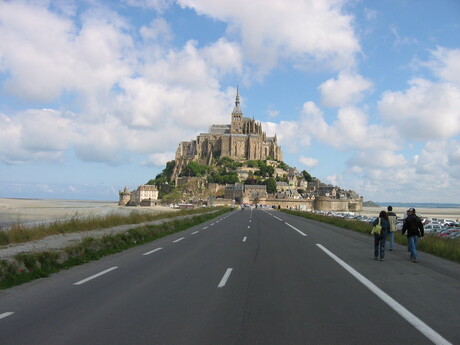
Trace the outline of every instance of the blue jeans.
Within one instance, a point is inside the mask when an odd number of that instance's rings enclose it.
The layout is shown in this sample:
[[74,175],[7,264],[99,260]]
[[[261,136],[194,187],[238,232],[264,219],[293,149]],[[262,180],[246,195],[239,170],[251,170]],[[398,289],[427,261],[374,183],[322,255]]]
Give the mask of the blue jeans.
[[394,246],[394,234],[395,234],[394,232],[390,232],[389,235],[389,249],[392,250],[393,250]]
[[380,258],[383,259],[385,255],[386,235],[388,235],[382,232],[382,234],[380,235],[374,234],[374,256],[375,258],[379,257],[379,251],[380,253]]
[[414,235],[416,236],[408,236],[408,250],[410,253],[411,259],[416,260],[417,258],[417,254],[416,250],[418,238],[418,236]]

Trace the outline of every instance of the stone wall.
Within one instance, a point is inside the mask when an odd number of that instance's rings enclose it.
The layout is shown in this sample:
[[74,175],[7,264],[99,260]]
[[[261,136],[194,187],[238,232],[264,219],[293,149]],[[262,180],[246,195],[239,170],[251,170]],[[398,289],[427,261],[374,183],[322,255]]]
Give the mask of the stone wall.
[[328,212],[355,212],[362,211],[362,199],[334,199],[327,197],[319,197],[311,200],[307,199],[288,199],[268,198],[265,200],[261,200],[260,204],[264,204],[274,208],[302,210],[307,211],[312,211],[316,210]]
[[322,211],[344,212],[348,212],[349,210],[349,201],[346,199],[332,199],[328,197],[317,197],[315,200],[315,209]]
[[290,209],[308,211],[312,211],[315,209],[314,206],[314,200],[298,199],[288,199],[268,198],[264,204],[268,205],[269,207],[273,207],[277,209],[279,208],[282,209]]

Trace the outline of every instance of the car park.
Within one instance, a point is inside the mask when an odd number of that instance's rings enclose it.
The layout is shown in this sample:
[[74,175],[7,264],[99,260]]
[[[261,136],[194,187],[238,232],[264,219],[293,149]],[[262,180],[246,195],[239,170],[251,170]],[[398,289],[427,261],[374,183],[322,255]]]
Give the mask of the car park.
[[449,233],[451,234],[447,235],[448,239],[452,239],[459,238],[460,240],[460,231],[456,231],[458,232]]
[[438,233],[442,231],[443,229],[440,224],[428,223],[430,224],[425,225],[424,227],[424,231],[427,233]]
[[450,219],[444,219],[442,223],[443,226],[453,226],[457,224],[458,223],[454,220]]
[[460,228],[448,228],[450,229],[443,230],[437,235],[441,238],[449,238],[450,235],[455,233],[460,232]]

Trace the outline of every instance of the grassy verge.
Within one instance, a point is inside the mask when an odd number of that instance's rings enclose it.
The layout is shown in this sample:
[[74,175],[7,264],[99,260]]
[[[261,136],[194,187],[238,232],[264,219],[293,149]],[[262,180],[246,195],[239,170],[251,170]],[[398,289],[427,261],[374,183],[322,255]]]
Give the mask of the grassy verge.
[[[426,235],[423,239],[419,240],[417,248],[418,250],[432,254],[460,264],[460,239],[444,239],[431,235]],[[371,237],[370,233],[372,228],[371,224],[355,220],[351,220],[315,214],[310,212],[286,210],[282,210],[282,212],[330,224],[339,227],[367,234]],[[407,238],[398,231],[395,235],[395,242],[403,245],[407,245]]]
[[174,218],[180,216],[197,214],[205,212],[209,212],[210,209],[194,209],[182,210],[174,212],[166,212],[153,214],[149,213],[132,211],[129,215],[122,215],[114,213],[102,217],[98,216],[90,216],[82,217],[77,214],[70,219],[58,220],[50,223],[33,226],[26,226],[20,223],[14,224],[8,231],[0,231],[0,245],[4,245],[16,243],[22,243],[41,239],[51,235],[95,230],[130,224],[137,224],[161,219]]
[[[143,244],[176,232],[181,231],[214,218],[224,213],[228,212],[228,209],[218,209],[216,212],[196,215],[188,218],[180,219],[175,219],[159,225],[150,225],[133,228],[124,233],[109,235],[99,238],[87,238],[78,244],[61,250],[35,253],[29,253],[16,255],[14,259],[4,260],[0,260],[0,289],[4,289],[30,281],[37,278],[46,277],[53,273],[115,253],[119,252],[132,247]],[[190,209],[185,212],[179,212],[173,213],[173,216],[184,215],[184,213],[190,214]]]

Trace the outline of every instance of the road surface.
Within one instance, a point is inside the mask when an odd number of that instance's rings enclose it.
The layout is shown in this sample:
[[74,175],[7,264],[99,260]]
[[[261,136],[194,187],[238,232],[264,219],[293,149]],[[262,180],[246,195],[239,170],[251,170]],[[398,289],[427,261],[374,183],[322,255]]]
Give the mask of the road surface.
[[41,344],[201,344],[460,344],[460,265],[421,252],[418,264],[408,261],[406,247],[397,246],[393,252],[388,252],[384,262],[373,261],[373,238],[365,235],[271,210],[246,210],[227,213],[203,224],[144,245],[13,288],[0,291],[0,345]]

